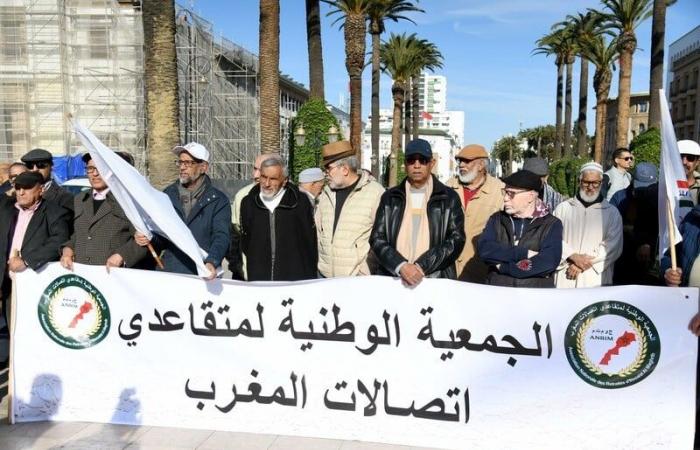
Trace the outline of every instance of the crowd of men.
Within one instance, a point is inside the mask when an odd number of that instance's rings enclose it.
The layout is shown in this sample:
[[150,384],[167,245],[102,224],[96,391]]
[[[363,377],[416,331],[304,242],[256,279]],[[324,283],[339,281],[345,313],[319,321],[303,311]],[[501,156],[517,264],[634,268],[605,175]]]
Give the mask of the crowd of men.
[[[691,194],[684,205],[686,217],[680,229],[686,239],[678,247],[678,268],[672,269],[669,258],[656,262],[658,173],[655,166],[646,162],[634,167],[634,156],[626,149],[616,150],[609,171],[593,161],[581,166],[576,196],[566,199],[548,184],[548,162],[538,157],[527,159],[522,169],[500,180],[487,172],[489,154],[481,144],[466,145],[456,156],[457,174],[444,185],[433,173],[435,161],[429,142],[414,138],[405,148],[405,178],[396,186],[386,190],[361,168],[354,148],[345,140],[322,147],[322,167],[301,171],[298,185],[291,182],[285,161],[277,154],[262,154],[256,159],[251,183],[239,190],[231,201],[213,185],[208,175],[210,154],[202,144],[191,143],[173,148],[179,179],[163,190],[207,257],[208,280],[218,276],[225,258],[234,279],[253,281],[285,281],[378,274],[399,277],[408,288],[418,285],[425,278],[448,278],[471,282],[514,287],[591,287],[618,284],[656,284],[700,286],[700,264],[694,264],[700,254],[700,210],[697,205],[700,188],[700,145],[690,140],[678,143]],[[1,299],[6,303],[14,274],[55,260],[71,271],[74,263],[159,270],[196,275],[196,264],[172,242],[157,234],[151,240],[134,229],[88,153],[83,156],[91,189],[73,197],[52,180],[52,154],[36,148],[8,167],[8,181],[0,187],[0,247],[3,274]],[[146,246],[162,256],[163,268],[157,268]],[[133,166],[133,159],[126,153],[119,154]]]

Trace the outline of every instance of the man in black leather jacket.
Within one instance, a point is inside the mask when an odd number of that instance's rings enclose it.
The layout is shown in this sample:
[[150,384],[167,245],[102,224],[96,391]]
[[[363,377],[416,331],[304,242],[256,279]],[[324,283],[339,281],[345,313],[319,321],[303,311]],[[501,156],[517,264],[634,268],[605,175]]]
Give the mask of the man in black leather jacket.
[[456,279],[455,261],[461,252],[465,243],[464,224],[464,217],[459,197],[452,189],[446,187],[435,177],[430,174],[435,163],[429,143],[422,139],[414,139],[406,146],[405,159],[406,178],[397,186],[386,191],[381,198],[370,239],[370,244],[381,266],[380,274],[385,275],[400,276],[406,286],[415,286],[421,282],[424,277]]

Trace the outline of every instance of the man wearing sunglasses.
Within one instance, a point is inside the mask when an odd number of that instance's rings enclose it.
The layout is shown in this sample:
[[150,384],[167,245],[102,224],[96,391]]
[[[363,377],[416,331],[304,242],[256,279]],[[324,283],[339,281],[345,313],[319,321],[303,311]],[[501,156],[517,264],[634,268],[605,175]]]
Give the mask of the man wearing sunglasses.
[[9,165],[8,169],[8,178],[6,182],[0,187],[0,194],[5,194],[5,196],[10,197],[14,199],[15,194],[14,185],[15,180],[18,175],[27,171],[27,167],[21,162],[16,162]]
[[700,191],[700,174],[697,170],[698,166],[700,163],[700,145],[696,142],[692,140],[681,140],[677,142],[683,165],[686,173],[689,192],[693,205],[687,205],[691,208],[698,204],[698,195]]
[[73,195],[63,189],[52,179],[53,157],[51,153],[46,150],[37,148],[30,151],[21,157],[21,161],[25,164],[30,171],[36,172],[42,175],[44,181],[42,194],[43,200],[56,203],[72,212],[74,205],[74,200]]
[[456,279],[455,261],[461,252],[465,243],[464,224],[464,215],[459,197],[454,191],[440,182],[431,172],[435,163],[429,142],[422,139],[414,139],[407,144],[405,152],[405,163],[406,177],[399,185],[388,190],[381,197],[370,239],[370,245],[381,266],[379,274],[399,276],[407,287],[417,286],[424,277]]
[[613,195],[618,191],[626,189],[632,181],[632,177],[630,172],[634,164],[634,157],[628,148],[617,148],[613,154],[613,166],[604,174],[603,187],[603,192],[607,201],[610,201]]

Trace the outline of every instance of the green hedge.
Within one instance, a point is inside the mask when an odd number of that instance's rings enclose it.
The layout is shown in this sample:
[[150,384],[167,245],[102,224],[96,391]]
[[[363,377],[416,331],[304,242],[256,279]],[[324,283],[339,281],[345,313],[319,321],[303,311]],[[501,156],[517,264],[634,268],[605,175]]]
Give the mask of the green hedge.
[[658,167],[660,163],[660,158],[661,140],[660,131],[656,128],[649,128],[649,129],[635,137],[630,144],[630,151],[635,155],[635,163],[646,162],[652,163]]
[[550,164],[549,172],[550,174],[548,182],[556,191],[568,197],[573,197],[576,193],[580,168],[587,161],[583,158],[576,157],[560,159]]
[[[321,166],[321,147],[329,142],[327,133],[331,126],[335,126],[339,133],[338,140],[343,139],[337,119],[333,115],[326,107],[325,101],[318,99],[312,99],[303,104],[296,116],[291,122],[289,142],[290,152],[289,159],[290,177],[296,182],[300,172],[308,168]],[[301,123],[306,135],[304,146],[295,146],[294,133]]]

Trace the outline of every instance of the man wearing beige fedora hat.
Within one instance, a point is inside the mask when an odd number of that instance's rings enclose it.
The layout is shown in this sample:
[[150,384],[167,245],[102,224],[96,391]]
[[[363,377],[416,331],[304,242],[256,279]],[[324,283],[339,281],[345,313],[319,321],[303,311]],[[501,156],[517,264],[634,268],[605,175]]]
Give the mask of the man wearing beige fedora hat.
[[319,253],[318,268],[321,275],[325,277],[368,275],[372,272],[373,260],[370,255],[369,239],[378,205],[384,189],[378,182],[372,181],[367,173],[359,169],[359,162],[349,141],[339,141],[325,145],[322,149],[323,165],[328,183],[320,194],[316,213]]
[[486,278],[488,267],[478,256],[476,252],[476,243],[491,215],[503,208],[503,200],[502,189],[506,186],[499,179],[488,174],[487,169],[489,155],[485,148],[478,144],[470,144],[461,149],[455,158],[457,163],[457,174],[446,184],[454,190],[460,198],[465,218],[464,224],[466,239],[464,247],[456,262],[458,279],[470,282],[483,283]]

